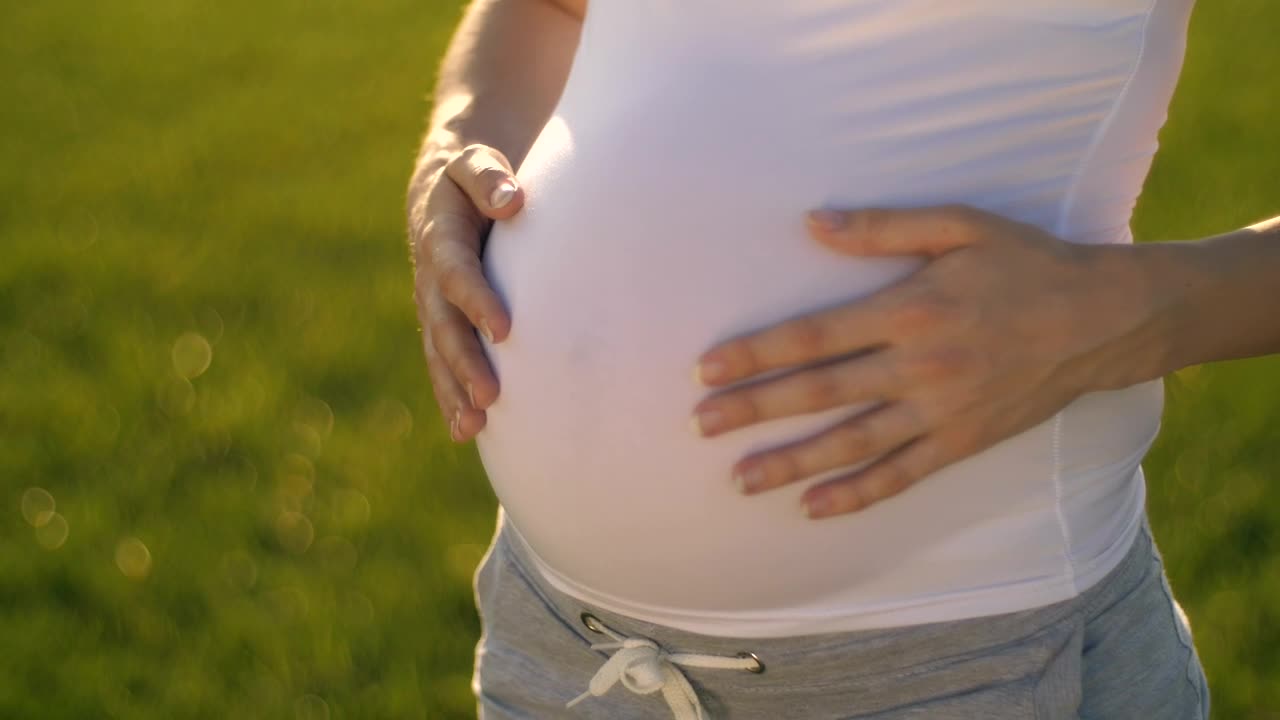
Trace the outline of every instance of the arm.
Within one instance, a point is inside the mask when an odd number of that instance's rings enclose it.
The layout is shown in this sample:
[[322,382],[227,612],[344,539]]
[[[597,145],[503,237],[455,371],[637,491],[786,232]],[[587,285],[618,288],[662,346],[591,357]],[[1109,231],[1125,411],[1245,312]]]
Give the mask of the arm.
[[473,143],[497,149],[518,165],[550,115],[562,91],[576,47],[588,0],[477,0],[469,6],[442,60],[436,85],[434,107],[410,187],[410,200],[423,192],[430,176],[444,166],[446,159]]
[[450,423],[453,440],[463,441],[484,427],[486,407],[498,398],[497,380],[474,331],[478,328],[496,343],[510,332],[510,316],[483,275],[479,251],[491,220],[509,218],[521,209],[524,197],[514,177],[514,165],[523,159],[552,112],[566,82],[576,48],[587,0],[475,0],[468,8],[443,60],[436,88],[434,111],[408,187],[406,211],[414,272],[414,297],[423,335],[423,347],[438,407]]
[[1280,353],[1280,216],[1233,232],[1190,242],[1145,243],[1133,246],[1126,261],[1137,285],[1144,288],[1152,310],[1150,321],[1160,339],[1153,351],[1159,350],[1152,362],[1133,379],[1137,381],[1158,377],[1194,364]]
[[815,239],[840,253],[856,256],[921,255],[927,263],[910,276],[867,297],[721,343],[700,357],[698,378],[717,388],[774,370],[822,363],[777,377],[725,389],[695,406],[695,430],[710,436],[775,418],[865,402],[876,406],[799,443],[747,457],[732,470],[742,492],[755,493],[813,477],[828,470],[867,461],[861,470],[811,486],[802,497],[811,518],[856,511],[896,494],[938,470],[1042,422],[1084,393],[1128,387],[1192,364],[1280,352],[1280,218],[1194,242],[1094,245],[1066,243],[1041,229],[969,207],[819,211],[809,218]]

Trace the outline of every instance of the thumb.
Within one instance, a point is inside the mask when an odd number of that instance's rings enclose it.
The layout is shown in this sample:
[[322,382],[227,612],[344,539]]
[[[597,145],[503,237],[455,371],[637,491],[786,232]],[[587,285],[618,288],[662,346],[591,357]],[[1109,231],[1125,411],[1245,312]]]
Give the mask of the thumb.
[[974,243],[978,239],[979,211],[961,205],[940,207],[901,209],[872,208],[849,211],[822,209],[809,212],[806,219],[809,231],[818,241],[844,254],[861,256],[900,255],[919,255],[936,256]]
[[446,168],[446,174],[468,197],[477,210],[486,217],[493,219],[508,219],[518,212],[523,202],[523,193],[515,178],[511,165],[503,153],[489,146],[473,143],[465,148],[451,159]]

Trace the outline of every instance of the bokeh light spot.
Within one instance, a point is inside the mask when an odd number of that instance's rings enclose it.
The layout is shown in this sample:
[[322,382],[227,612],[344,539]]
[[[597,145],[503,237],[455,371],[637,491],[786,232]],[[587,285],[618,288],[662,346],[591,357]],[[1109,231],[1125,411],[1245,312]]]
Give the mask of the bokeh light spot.
[[305,553],[312,543],[314,536],[314,528],[309,518],[299,512],[287,510],[278,514],[275,523],[275,528],[277,539],[282,547],[290,553],[299,554]]
[[328,535],[316,541],[316,551],[326,569],[339,574],[348,574],[354,570],[358,561],[358,552],[355,546],[344,537],[337,535]]
[[187,415],[194,408],[196,401],[196,393],[190,381],[183,377],[170,377],[163,381],[159,389],[159,404],[163,412],[170,417],[179,417]]
[[21,499],[21,508],[22,514],[27,523],[36,528],[44,526],[54,514],[56,506],[55,500],[49,492],[39,487],[30,487],[25,490]]
[[332,518],[335,524],[345,529],[356,529],[364,527],[369,521],[371,514],[371,506],[366,496],[357,490],[349,489],[338,489],[332,493]]
[[392,398],[383,398],[374,404],[369,411],[368,423],[372,432],[386,439],[397,440],[407,436],[413,427],[413,418],[408,408],[399,400]]
[[313,427],[309,425],[295,422],[293,426],[294,436],[296,440],[296,444],[301,453],[313,458],[319,457],[323,448],[323,440],[319,432]]
[[206,307],[198,311],[196,317],[196,322],[203,336],[207,339],[210,344],[217,344],[221,338],[224,330],[225,324],[221,315],[214,308]]
[[303,455],[291,452],[284,457],[280,467],[278,478],[278,486],[281,493],[295,499],[299,499],[311,493],[313,488],[315,476],[314,466],[311,461]]
[[142,541],[135,537],[128,537],[121,540],[117,545],[115,552],[115,561],[118,568],[126,577],[136,580],[145,579],[149,574],[152,564],[152,559],[148,548]]
[[309,396],[304,396],[295,407],[294,418],[295,422],[305,425],[315,430],[322,439],[327,438],[332,431],[334,423],[334,415],[330,406],[322,400]]
[[57,512],[51,512],[46,522],[36,528],[35,533],[38,543],[47,550],[59,549],[65,542],[69,533],[69,526],[65,518]]
[[174,368],[178,375],[187,379],[194,379],[203,374],[211,364],[212,356],[212,347],[206,338],[198,333],[192,332],[185,332],[173,344],[171,355]]

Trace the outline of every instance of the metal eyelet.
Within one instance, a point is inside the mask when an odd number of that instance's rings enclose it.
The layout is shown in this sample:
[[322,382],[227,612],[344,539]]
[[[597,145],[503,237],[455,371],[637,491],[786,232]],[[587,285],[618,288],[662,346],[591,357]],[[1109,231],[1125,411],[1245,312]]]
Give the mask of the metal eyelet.
[[600,620],[592,614],[584,611],[580,615],[581,621],[586,628],[592,632],[598,634],[604,634],[603,626]]
[[755,661],[755,667],[751,668],[747,668],[748,671],[757,674],[765,672],[765,666],[758,656],[751,652],[739,652],[736,657],[743,658],[749,658]]

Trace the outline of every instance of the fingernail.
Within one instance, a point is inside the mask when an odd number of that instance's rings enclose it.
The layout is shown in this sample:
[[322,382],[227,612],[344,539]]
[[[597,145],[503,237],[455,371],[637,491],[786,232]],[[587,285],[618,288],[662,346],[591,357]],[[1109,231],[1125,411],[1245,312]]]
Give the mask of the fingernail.
[[841,229],[845,224],[845,214],[831,210],[817,210],[809,213],[808,217],[812,223],[826,231],[835,231]]
[[516,193],[516,186],[509,180],[503,180],[494,188],[489,199],[492,209],[500,209],[504,207],[509,203]]
[[726,417],[722,411],[715,409],[710,409],[696,413],[692,419],[692,427],[697,434],[704,435],[717,431],[724,425]]
[[451,438],[456,442],[460,441],[460,433],[461,411],[456,409],[451,424]]
[[831,503],[830,499],[824,496],[818,496],[807,499],[802,499],[802,508],[808,518],[813,519],[822,517],[829,513],[831,509]]
[[746,494],[758,490],[763,484],[765,480],[765,474],[762,467],[750,467],[744,471],[738,471],[734,476],[734,480],[740,493]]
[[481,320],[479,327],[480,330],[489,343],[494,343],[494,336],[486,320]]
[[694,376],[696,381],[700,384],[704,385],[721,380],[726,376],[727,370],[727,366],[722,361],[716,360],[706,360],[699,363],[695,368]]
[[466,386],[469,399],[473,408],[478,408],[478,404],[476,402],[474,394],[474,388],[471,383],[467,383]]

